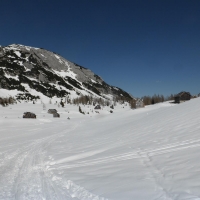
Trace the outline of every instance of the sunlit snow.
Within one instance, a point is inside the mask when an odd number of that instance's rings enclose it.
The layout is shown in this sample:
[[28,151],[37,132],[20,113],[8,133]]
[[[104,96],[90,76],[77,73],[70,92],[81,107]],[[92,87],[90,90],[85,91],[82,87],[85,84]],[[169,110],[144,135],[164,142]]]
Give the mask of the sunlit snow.
[[[62,108],[55,105],[56,101],[52,98],[52,104],[46,103],[46,110],[40,100],[35,104],[31,103],[25,103],[10,105],[6,107],[0,107],[0,138],[0,199],[63,199],[101,200],[105,199],[120,200],[162,200],[166,199],[181,200],[185,199],[196,200],[200,198],[200,162],[199,158],[200,144],[200,97],[178,105],[167,102],[145,107],[140,109],[132,110],[126,104],[114,106],[114,113],[110,114],[110,108],[106,106],[99,110],[99,114],[95,112],[93,106],[81,106],[84,111],[90,114],[83,115],[78,112],[78,106],[68,105]],[[33,112],[37,115],[37,119],[23,119],[22,116],[25,111]],[[56,108],[60,114],[60,118],[55,118],[46,112],[51,108]],[[0,96],[6,91],[1,89]]]

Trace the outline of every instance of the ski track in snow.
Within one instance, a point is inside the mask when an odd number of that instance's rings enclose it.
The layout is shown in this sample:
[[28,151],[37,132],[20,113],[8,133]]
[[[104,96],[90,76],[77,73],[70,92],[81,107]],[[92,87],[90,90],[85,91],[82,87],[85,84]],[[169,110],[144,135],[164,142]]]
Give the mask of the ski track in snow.
[[[146,149],[146,150],[135,151],[122,154],[119,154],[112,156],[105,157],[97,159],[87,160],[80,162],[75,163],[77,164],[63,166],[59,167],[59,166],[55,168],[59,169],[64,169],[69,168],[82,167],[87,166],[100,164],[104,163],[115,162],[123,161],[132,159],[136,159],[144,157],[151,157],[164,154],[182,150],[190,148],[200,147],[200,140],[185,140],[187,141],[178,142],[155,149],[149,150]],[[55,164],[52,164],[52,169],[54,165]]]
[[[10,151],[1,152],[0,157],[0,185],[4,186],[0,188],[0,199],[4,200],[7,199],[25,200],[30,199],[52,200],[59,199],[65,199],[100,200],[105,200],[105,198],[95,195],[86,190],[82,187],[77,185],[69,180],[65,181],[58,177],[57,177],[48,170],[49,167],[48,162],[44,164],[45,149],[54,141],[63,135],[67,131],[63,131],[52,136],[51,136],[34,141],[30,144],[23,146],[22,148],[14,149],[14,151]],[[72,130],[68,130],[68,134],[75,129],[76,129],[76,125]],[[8,180],[7,183],[3,181]],[[30,130],[33,131],[34,129]]]

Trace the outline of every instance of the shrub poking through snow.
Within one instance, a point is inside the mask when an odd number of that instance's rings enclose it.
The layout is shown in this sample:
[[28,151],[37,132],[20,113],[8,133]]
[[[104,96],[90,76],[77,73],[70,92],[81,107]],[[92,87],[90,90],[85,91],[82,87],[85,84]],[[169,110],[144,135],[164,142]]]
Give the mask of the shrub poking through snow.
[[101,109],[101,106],[100,105],[96,105],[94,109]]
[[7,98],[1,98],[0,96],[0,105],[4,106],[8,106],[6,105],[12,104],[16,102],[14,98],[11,97]]
[[111,105],[110,108],[113,109],[114,109],[114,105]]
[[85,114],[82,110],[80,106],[79,107],[79,112],[83,114]]
[[64,101],[63,103],[61,99],[60,105],[63,107],[64,107]]

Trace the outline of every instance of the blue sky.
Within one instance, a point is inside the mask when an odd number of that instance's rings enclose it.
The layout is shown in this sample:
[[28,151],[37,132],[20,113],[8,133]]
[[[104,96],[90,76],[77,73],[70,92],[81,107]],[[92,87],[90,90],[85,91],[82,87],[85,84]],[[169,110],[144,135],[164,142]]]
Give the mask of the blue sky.
[[191,92],[193,94],[200,93],[200,0],[61,0],[57,1],[53,0],[37,0],[31,1],[17,0],[1,0],[1,18],[0,45],[5,46],[14,43],[37,47],[41,47],[55,52],[69,60],[90,69],[95,73],[99,75],[109,84],[120,87],[134,96],[139,97],[146,95],[161,94],[166,95],[178,93],[183,90]]

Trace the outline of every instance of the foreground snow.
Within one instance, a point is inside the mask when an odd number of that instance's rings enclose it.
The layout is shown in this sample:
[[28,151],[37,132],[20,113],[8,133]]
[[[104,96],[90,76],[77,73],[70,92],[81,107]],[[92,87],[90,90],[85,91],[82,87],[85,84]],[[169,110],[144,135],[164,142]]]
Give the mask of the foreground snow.
[[[107,107],[98,114],[93,112],[86,106],[82,109],[91,113],[84,115],[78,113],[78,107],[69,105],[64,108],[59,108],[54,105],[46,105],[47,110],[43,110],[42,105],[25,103],[0,108],[0,199],[64,199],[101,200],[105,199],[120,200],[151,200],[160,199],[167,200],[200,199],[200,162],[199,158],[200,144],[200,98],[178,105],[163,103],[132,111],[128,106],[114,108],[114,113],[110,114]],[[38,119],[23,119],[22,115],[26,110],[36,113]],[[55,108],[60,112],[61,118],[56,119],[46,112],[50,108]]]

